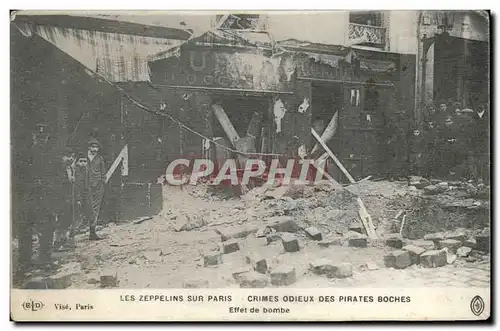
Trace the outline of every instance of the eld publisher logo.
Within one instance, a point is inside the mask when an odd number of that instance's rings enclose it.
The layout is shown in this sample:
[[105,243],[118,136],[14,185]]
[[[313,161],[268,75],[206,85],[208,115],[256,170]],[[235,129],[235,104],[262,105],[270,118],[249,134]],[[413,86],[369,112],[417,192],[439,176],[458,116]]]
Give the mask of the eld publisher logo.
[[30,311],[28,310],[34,311],[38,311],[42,309],[45,305],[44,306],[43,302],[35,300],[29,300],[31,301],[26,301],[22,303],[22,306],[25,311]]

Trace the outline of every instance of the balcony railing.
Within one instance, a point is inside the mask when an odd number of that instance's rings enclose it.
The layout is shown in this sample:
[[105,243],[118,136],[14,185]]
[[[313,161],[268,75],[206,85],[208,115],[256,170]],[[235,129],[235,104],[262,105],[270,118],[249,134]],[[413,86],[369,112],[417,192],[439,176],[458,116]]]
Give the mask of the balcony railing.
[[385,46],[386,42],[386,28],[377,26],[366,25],[353,23],[349,23],[349,41],[354,44],[365,44],[372,45],[378,47]]

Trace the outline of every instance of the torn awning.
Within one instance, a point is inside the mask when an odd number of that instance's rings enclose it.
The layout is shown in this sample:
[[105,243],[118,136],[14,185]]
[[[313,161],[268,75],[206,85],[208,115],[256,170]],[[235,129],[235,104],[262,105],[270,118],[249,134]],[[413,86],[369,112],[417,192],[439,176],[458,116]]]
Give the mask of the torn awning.
[[112,82],[136,82],[149,81],[149,70],[147,60],[149,55],[170,49],[182,44],[185,40],[170,39],[90,30],[73,28],[68,28],[45,25],[39,25],[22,22],[14,23],[24,36],[37,35],[60,49],[92,71],[96,71]]
[[341,61],[345,60],[345,57],[336,55],[328,54],[309,53],[307,52],[308,57],[318,63],[328,65],[334,68],[338,67],[339,61]]
[[[191,39],[181,46],[187,45],[206,44],[226,45],[229,47],[254,47],[257,49],[261,48],[271,50],[274,44],[269,34],[265,32],[253,31],[242,31],[234,30],[214,29],[216,30],[211,30],[198,37]],[[173,56],[179,56],[181,45],[177,46],[177,47],[161,52],[149,56],[149,61],[152,62],[164,59],[167,59]]]
[[363,70],[367,70],[373,72],[386,72],[394,70],[397,68],[396,63],[392,61],[381,60],[367,59],[360,59],[360,68]]

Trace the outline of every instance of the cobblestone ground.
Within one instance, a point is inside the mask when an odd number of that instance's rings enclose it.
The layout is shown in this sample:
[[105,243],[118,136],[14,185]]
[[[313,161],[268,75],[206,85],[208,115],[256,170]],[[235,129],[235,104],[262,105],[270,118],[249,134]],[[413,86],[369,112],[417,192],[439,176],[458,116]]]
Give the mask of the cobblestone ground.
[[353,278],[329,280],[319,277],[301,280],[294,284],[293,287],[369,287],[373,288],[380,287],[403,287],[407,288],[424,287],[451,287],[462,288],[477,287],[488,288],[490,285],[490,262],[485,262],[470,267],[449,265],[439,268],[431,269],[414,266],[401,270],[382,268],[378,270],[361,272],[354,272]]

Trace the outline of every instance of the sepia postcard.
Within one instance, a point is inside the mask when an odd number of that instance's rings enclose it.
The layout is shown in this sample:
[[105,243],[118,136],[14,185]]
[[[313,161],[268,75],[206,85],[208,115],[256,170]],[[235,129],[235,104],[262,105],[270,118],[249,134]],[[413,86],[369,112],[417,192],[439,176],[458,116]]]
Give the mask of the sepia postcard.
[[10,11],[11,165],[11,319],[16,322],[49,321],[442,321],[489,320],[491,315],[490,82],[490,12],[486,10],[371,10],[358,11],[113,11]]

